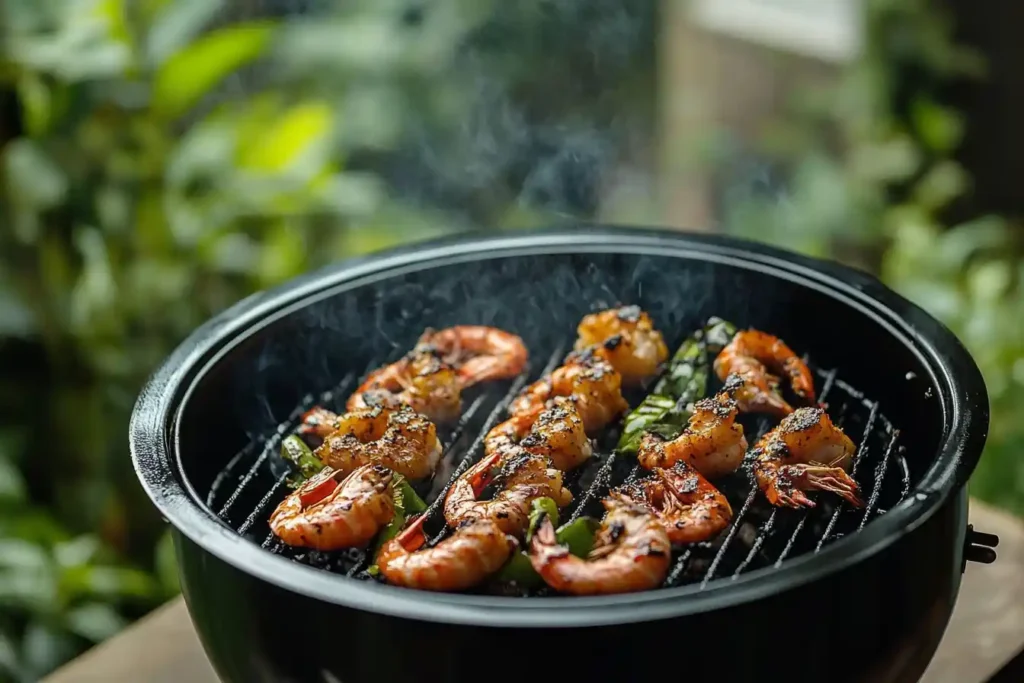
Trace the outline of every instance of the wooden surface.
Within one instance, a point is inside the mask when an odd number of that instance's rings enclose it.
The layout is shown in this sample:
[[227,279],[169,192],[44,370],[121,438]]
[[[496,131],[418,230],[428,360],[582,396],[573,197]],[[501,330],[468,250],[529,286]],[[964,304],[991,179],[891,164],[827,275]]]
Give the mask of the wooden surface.
[[[923,679],[923,683],[984,683],[1024,647],[1024,523],[976,501],[971,501],[970,520],[977,530],[997,534],[1000,538],[997,561],[990,565],[968,565],[956,608],[940,649]],[[93,649],[48,677],[43,683],[216,683],[217,679],[202,650],[183,602],[178,598],[157,610],[120,635]]]

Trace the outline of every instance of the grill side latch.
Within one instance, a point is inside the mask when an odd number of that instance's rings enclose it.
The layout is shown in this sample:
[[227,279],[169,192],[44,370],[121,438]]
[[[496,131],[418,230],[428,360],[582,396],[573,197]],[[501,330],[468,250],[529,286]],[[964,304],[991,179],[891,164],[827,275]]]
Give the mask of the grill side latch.
[[997,555],[994,549],[998,546],[999,540],[997,535],[982,532],[974,530],[973,525],[968,525],[966,536],[962,570],[966,568],[967,561],[985,564],[990,564],[995,561]]

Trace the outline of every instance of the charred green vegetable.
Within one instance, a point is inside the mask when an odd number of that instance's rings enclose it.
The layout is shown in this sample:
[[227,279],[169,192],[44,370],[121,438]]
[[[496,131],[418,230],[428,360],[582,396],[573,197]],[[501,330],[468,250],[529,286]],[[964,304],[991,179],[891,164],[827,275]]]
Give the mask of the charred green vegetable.
[[[384,543],[395,537],[405,526],[411,516],[424,512],[428,507],[404,477],[398,474],[394,474],[392,487],[394,499],[394,514],[390,523],[381,531],[371,549],[374,558]],[[375,575],[379,572],[375,563],[367,570],[371,575]]]
[[691,414],[690,405],[706,395],[708,379],[714,357],[729,342],[736,331],[735,325],[717,318],[711,318],[705,326],[686,339],[669,361],[666,372],[655,385],[651,393],[625,418],[623,430],[616,451],[635,456],[644,433],[652,432],[670,439],[678,436],[686,425]]
[[283,440],[281,446],[281,457],[290,462],[297,468],[297,472],[288,482],[294,487],[300,485],[303,481],[317,474],[323,469],[324,465],[314,454],[304,441],[298,435],[291,435]]
[[[586,557],[593,547],[595,534],[599,524],[595,519],[582,517],[572,522],[556,529],[556,537],[560,543],[567,545],[571,553],[579,557]],[[543,580],[535,571],[526,552],[520,551],[513,554],[512,558],[495,577],[498,582],[513,583],[525,588],[532,588],[543,584]],[[550,518],[553,525],[558,525],[558,512],[554,501],[549,498],[541,498],[533,502],[527,539],[527,544],[544,516]]]

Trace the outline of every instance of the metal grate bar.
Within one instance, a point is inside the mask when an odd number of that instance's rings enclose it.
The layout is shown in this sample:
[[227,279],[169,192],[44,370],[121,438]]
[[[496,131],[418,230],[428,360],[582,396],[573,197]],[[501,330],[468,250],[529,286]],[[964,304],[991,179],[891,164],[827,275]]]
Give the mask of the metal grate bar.
[[[860,464],[863,460],[869,448],[869,442],[878,412],[878,402],[872,402],[870,409],[869,416],[866,422],[862,438],[852,463],[851,476],[855,479]],[[846,503],[840,498],[815,548],[815,552],[819,551],[831,535],[842,511]]]
[[[228,498],[217,515],[226,520],[231,509],[243,492],[256,477],[263,463],[280,444],[297,426],[303,414],[315,405],[315,397],[311,394],[306,396],[300,404],[264,443],[262,451]],[[354,379],[354,375],[349,374],[337,385],[336,389],[323,395],[329,400],[337,393],[348,388]]]
[[[758,487],[752,473],[748,473],[750,489],[742,507],[731,523],[728,534],[713,559],[701,583],[703,588],[713,577],[736,535],[747,512],[750,508],[759,491]],[[771,427],[771,419],[766,417],[761,420],[756,431],[757,436],[747,443],[756,443]]]
[[[291,434],[298,426],[303,414],[314,406],[331,404],[338,396],[349,392],[356,377],[354,373],[348,373],[332,388],[320,394],[319,399],[311,394],[307,394],[287,418],[277,426],[275,432],[263,441],[262,451],[225,502],[218,515],[227,522],[230,510],[250,483],[256,478],[262,465],[287,436]],[[211,487],[208,503],[211,507],[218,490],[224,479],[245,452],[253,450],[248,446],[235,455]],[[376,367],[380,365],[376,360],[367,365],[361,376],[365,377]],[[384,365],[396,360],[393,358],[385,361]]]
[[755,499],[758,493],[758,489],[752,482],[752,486],[739,512],[730,527],[727,535],[712,561],[701,582],[702,590],[711,581],[717,569],[724,557],[727,549],[737,534],[740,527],[740,523]]
[[796,543],[798,537],[810,515],[804,514],[799,520],[794,530],[773,566],[777,568],[780,566],[789,554]]
[[252,526],[259,517],[268,504],[273,500],[277,493],[285,484],[289,473],[285,472],[278,478],[238,529],[238,533],[245,534]]
[[869,520],[872,512],[877,505],[881,490],[882,484],[884,481],[893,450],[894,450],[900,433],[899,430],[892,430],[891,435],[882,459],[876,470],[872,491],[866,506],[864,514],[857,529],[862,529]]
[[693,553],[694,545],[688,545],[673,566],[664,582],[665,587],[675,585],[686,568],[688,562]]
[[581,515],[583,510],[606,489],[611,486],[611,477],[614,464],[617,459],[618,455],[617,451],[612,451],[597,472],[594,479],[591,484],[583,494],[578,498],[568,519],[568,523],[574,522]]

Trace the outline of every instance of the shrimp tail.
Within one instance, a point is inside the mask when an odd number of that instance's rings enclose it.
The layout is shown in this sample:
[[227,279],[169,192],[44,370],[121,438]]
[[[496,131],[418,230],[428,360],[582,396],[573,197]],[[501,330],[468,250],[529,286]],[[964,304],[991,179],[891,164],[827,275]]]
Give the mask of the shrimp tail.
[[767,413],[779,417],[784,417],[794,412],[793,407],[778,394],[774,392],[759,392],[755,393],[751,392],[751,394],[744,403],[745,407],[748,412],[758,412]]
[[493,469],[501,459],[503,453],[499,451],[489,455],[479,462],[474,468],[474,472],[470,479],[470,483],[475,497],[478,498],[483,493],[484,489],[494,481]]
[[533,534],[530,540],[531,562],[537,571],[541,572],[543,568],[553,561],[569,555],[569,548],[559,544],[554,526],[550,518],[546,512],[541,512]]
[[813,467],[808,469],[806,477],[808,487],[818,490],[828,491],[838,495],[855,507],[861,508],[865,505],[863,501],[857,494],[859,488],[857,484],[842,468]]
[[404,529],[395,537],[395,541],[407,552],[411,553],[416,551],[426,545],[427,540],[425,532],[423,528],[427,516],[422,514],[416,518]]
[[864,503],[858,495],[859,486],[843,468],[804,464],[793,464],[778,467],[773,473],[765,472],[760,476],[762,488],[766,496],[773,505],[796,508],[803,507],[813,508],[817,505],[806,495],[805,491],[819,490],[831,492],[841,497],[855,507],[863,507]]

